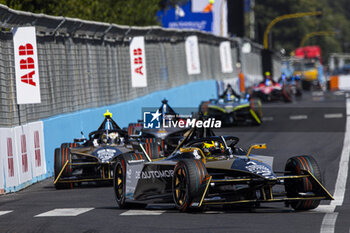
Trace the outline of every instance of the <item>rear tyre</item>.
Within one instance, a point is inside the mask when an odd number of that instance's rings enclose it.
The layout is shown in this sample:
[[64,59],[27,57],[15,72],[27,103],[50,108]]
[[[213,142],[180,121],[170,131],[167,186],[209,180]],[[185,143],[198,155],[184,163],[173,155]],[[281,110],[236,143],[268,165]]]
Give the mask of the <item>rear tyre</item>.
[[[56,180],[61,171],[63,172],[60,177],[61,178],[66,177],[70,177],[72,173],[71,172],[71,168],[70,166],[66,166],[66,167],[63,171],[62,170],[65,164],[68,160],[71,160],[71,156],[69,148],[69,143],[63,143],[60,148],[56,148],[54,154],[54,168],[55,180]],[[61,183],[57,182],[55,185],[56,190],[57,189],[65,189],[70,188],[72,187],[72,183]]]
[[201,160],[193,160],[189,159],[187,160],[182,160],[177,163],[174,169],[173,182],[172,180],[173,198],[177,209],[178,209],[182,212],[199,209],[191,207],[192,201],[196,200],[200,200],[205,190],[206,184],[206,179],[208,175],[207,171],[204,164]]
[[123,209],[128,207],[129,206],[126,202],[126,189],[125,191],[126,185],[125,186],[126,178],[126,163],[123,157],[119,158],[118,158],[117,162],[114,168],[114,172],[113,185],[115,196],[116,201],[120,209]]
[[[314,175],[316,179],[322,183],[322,178],[320,170],[318,165],[314,158],[310,156],[305,155],[301,156],[296,156],[288,159],[284,170],[288,172],[284,175],[302,175],[301,170],[307,170]],[[302,192],[306,193],[307,192],[318,192],[318,186],[311,182],[310,178],[301,178],[297,180],[287,179],[285,181],[285,189],[287,193],[287,197],[298,197],[298,193]],[[292,208],[296,210],[306,210],[313,209],[317,208],[320,203],[320,200],[303,200],[299,201],[293,201],[290,203]]]
[[286,88],[283,88],[281,94],[284,102],[292,102],[292,97],[290,96],[292,96],[291,92],[286,90]]
[[205,115],[207,115],[208,109],[208,104],[211,102],[207,101],[202,101],[200,104],[199,109],[199,113]]

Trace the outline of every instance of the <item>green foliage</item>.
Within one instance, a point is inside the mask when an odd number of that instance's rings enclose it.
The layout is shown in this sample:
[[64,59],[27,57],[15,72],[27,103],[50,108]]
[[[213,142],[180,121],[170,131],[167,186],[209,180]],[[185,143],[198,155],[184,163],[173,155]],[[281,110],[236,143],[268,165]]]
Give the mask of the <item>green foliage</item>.
[[177,3],[181,4],[185,0],[172,0],[170,1],[158,0],[82,0],[0,0],[0,3],[9,6],[9,7],[17,10],[28,11],[36,13],[43,13],[51,15],[62,16],[112,23],[123,25],[143,26],[160,24],[158,23],[156,16],[157,11],[161,9]]
[[278,50],[283,48],[289,53],[299,46],[302,39],[309,33],[319,31],[332,31],[336,33],[335,35],[313,37],[306,41],[306,45],[319,45],[322,50],[324,61],[330,52],[350,52],[350,0],[255,0],[255,13],[259,37],[258,39],[261,44],[263,40],[262,36],[268,24],[275,18],[282,15],[303,12],[315,11],[320,8],[323,13],[322,17],[306,17],[295,19],[290,19],[279,22],[273,27],[270,33],[270,48]]

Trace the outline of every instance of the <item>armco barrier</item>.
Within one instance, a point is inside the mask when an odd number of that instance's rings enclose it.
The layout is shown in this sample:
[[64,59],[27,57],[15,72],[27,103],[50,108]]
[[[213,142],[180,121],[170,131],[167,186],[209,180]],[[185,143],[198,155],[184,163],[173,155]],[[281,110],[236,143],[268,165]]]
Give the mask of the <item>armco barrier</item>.
[[161,104],[161,100],[165,98],[168,100],[170,105],[176,109],[176,107],[198,107],[201,101],[217,97],[217,89],[215,80],[210,80],[206,81],[198,81],[167,90],[155,92],[137,99],[125,102],[93,109],[89,109],[69,114],[66,114],[57,116],[43,120],[44,125],[45,145],[46,158],[48,174],[53,176],[54,158],[53,156],[55,148],[59,147],[62,142],[70,142],[75,138],[81,137],[80,132],[83,131],[86,136],[92,131],[97,129],[103,118],[103,113],[108,109],[113,115],[113,119],[122,127],[127,127],[129,123],[134,122],[142,118],[142,107],[159,107]]

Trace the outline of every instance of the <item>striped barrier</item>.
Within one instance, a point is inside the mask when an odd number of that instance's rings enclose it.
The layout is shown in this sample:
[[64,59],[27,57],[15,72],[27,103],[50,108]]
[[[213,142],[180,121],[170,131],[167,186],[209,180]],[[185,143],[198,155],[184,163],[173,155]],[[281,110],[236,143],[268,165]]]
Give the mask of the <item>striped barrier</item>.
[[332,91],[339,90],[350,90],[350,75],[335,75],[330,77],[330,90],[334,90]]

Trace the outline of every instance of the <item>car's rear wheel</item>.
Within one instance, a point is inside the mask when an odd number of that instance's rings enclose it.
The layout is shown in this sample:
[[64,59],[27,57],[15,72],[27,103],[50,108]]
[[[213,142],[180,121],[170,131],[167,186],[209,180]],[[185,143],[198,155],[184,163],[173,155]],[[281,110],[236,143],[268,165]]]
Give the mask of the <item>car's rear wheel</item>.
[[[313,174],[318,181],[322,184],[322,178],[320,170],[318,164],[312,156],[302,155],[304,156],[296,156],[289,159],[288,160],[285,167],[286,175],[303,175],[302,170],[306,170]],[[312,182],[309,178],[301,178],[297,180],[293,179],[285,179],[285,189],[287,193],[287,197],[294,198],[299,197],[298,193],[305,193],[312,192],[314,193],[318,191],[318,186]],[[320,200],[302,200],[298,201],[293,201],[290,203],[292,208],[296,210],[306,210],[313,209],[317,208],[320,203]]]
[[[60,178],[66,177],[70,177],[72,173],[71,171],[71,167],[67,165],[63,171],[62,170],[67,161],[69,161],[71,156],[69,148],[70,143],[63,143],[60,148],[56,148],[54,152],[54,167],[55,181],[60,174]],[[72,183],[62,183],[58,181],[57,183],[56,181],[55,188],[58,189],[72,188]]]
[[201,160],[189,160],[182,160],[177,163],[174,169],[173,182],[172,180],[173,198],[176,206],[181,212],[188,211],[195,208],[191,208],[192,201],[196,199],[198,200],[203,195],[206,185],[206,179],[208,175],[207,171],[204,164]]

